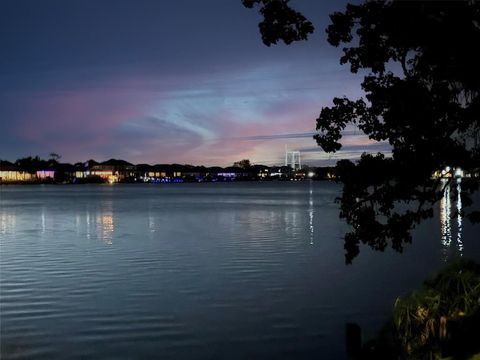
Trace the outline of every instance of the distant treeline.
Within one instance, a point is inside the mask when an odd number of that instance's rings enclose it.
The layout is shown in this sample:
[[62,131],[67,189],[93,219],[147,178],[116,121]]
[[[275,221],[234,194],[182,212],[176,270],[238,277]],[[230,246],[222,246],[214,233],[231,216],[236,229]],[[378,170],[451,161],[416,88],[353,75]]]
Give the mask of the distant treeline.
[[18,159],[14,163],[0,160],[0,182],[5,183],[83,183],[118,182],[143,183],[148,182],[152,183],[163,182],[202,182],[259,180],[257,181],[280,180],[328,179],[335,178],[335,167],[316,167],[302,166],[302,168],[293,169],[289,166],[269,166],[258,164],[252,164],[246,159],[236,162],[231,167],[221,167],[215,166],[211,167],[182,164],[133,164],[124,160],[112,159],[102,162],[90,160],[73,164],[60,162],[60,156],[56,155],[46,160],[37,156]]

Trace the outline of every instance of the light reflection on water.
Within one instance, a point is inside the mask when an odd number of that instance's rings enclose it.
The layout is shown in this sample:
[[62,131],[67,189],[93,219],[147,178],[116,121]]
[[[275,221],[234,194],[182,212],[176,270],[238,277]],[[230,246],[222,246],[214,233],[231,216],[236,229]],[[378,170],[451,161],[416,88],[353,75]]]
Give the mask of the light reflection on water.
[[85,236],[86,239],[97,239],[108,245],[112,245],[114,236],[115,226],[113,207],[113,202],[110,200],[107,201],[103,200],[99,209],[92,209],[87,206],[83,218],[80,211],[77,213],[75,219],[75,225],[76,233],[80,236]]
[[[461,213],[462,209],[461,192],[461,180],[460,178],[456,180],[456,184],[448,183],[447,179],[442,179],[442,185],[444,188],[444,193],[439,205],[440,207],[440,219],[441,241],[443,248],[444,261],[448,261],[451,257],[452,251],[460,256],[463,256],[462,226],[462,220]],[[452,198],[454,195],[451,190],[455,185],[456,195],[454,202],[456,212],[453,211]],[[452,223],[456,220],[456,224]],[[456,241],[452,242],[454,238]]]
[[152,233],[156,231],[155,227],[156,229],[155,219],[153,215],[152,209],[149,209],[149,215],[148,213],[149,223],[149,229]]
[[2,235],[6,235],[7,233],[12,231],[15,227],[16,216],[15,213],[11,213],[1,212],[0,215],[0,234]]
[[461,186],[461,180],[460,178],[457,184],[457,243],[459,251],[461,256],[463,255],[463,250],[462,233],[463,229],[462,228],[462,216],[461,211],[462,213]]
[[90,213],[87,208],[85,216],[86,222],[86,236],[89,241],[91,238],[91,226]]
[[310,180],[309,197],[309,211],[308,209],[309,215],[309,221],[310,239],[310,244],[313,245],[314,241],[314,211],[313,194],[312,183]]
[[41,213],[41,234],[44,235],[46,231],[46,221],[45,206],[42,206]]
[[113,214],[113,205],[112,201],[104,202],[101,212],[97,214],[96,223],[97,221],[97,232],[98,238],[106,244],[111,245],[113,244],[114,223]]
[[0,256],[1,358],[66,358],[97,358],[228,359],[266,358],[285,359],[342,359],[346,357],[344,349],[345,322],[359,322],[368,340],[379,330],[398,295],[417,286],[443,263],[444,244],[457,245],[468,256],[472,255],[473,233],[469,224],[447,216],[462,208],[457,197],[442,200],[440,230],[436,219],[421,225],[412,246],[402,255],[392,252],[376,253],[365,247],[353,265],[345,266],[343,236],[348,228],[338,217],[338,205],[333,201],[342,189],[336,184],[321,182],[281,183],[187,184],[176,186],[97,186],[7,187],[0,199]]

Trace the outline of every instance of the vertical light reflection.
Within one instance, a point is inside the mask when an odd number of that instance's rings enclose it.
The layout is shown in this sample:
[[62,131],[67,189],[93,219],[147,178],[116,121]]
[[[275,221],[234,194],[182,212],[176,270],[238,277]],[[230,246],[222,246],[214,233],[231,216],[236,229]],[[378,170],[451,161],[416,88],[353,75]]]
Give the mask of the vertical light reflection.
[[79,213],[77,213],[75,219],[75,229],[77,234],[80,234],[81,230],[81,217]]
[[309,220],[310,240],[310,244],[313,245],[314,233],[314,224],[313,226],[314,216],[313,197],[312,182],[310,182],[309,197]]
[[298,209],[297,211],[293,211],[291,214],[292,216],[291,220],[292,228],[295,230],[299,229],[298,228]]
[[45,208],[46,207],[42,206],[41,215],[41,234],[45,234],[46,228],[46,223]]
[[451,242],[450,206],[450,189],[449,185],[445,185],[446,180],[442,180],[442,186],[445,186],[444,193],[440,203],[440,217],[441,233],[442,245],[447,248]]
[[[440,217],[441,239],[444,256],[444,261],[447,261],[451,250],[452,240],[456,238],[456,243],[454,243],[459,255],[463,256],[462,226],[462,220],[461,213],[462,209],[461,192],[461,179],[458,179],[456,188],[457,194],[456,198],[454,200],[456,203],[456,229],[453,228],[452,219],[455,213],[452,213],[451,184],[446,184],[447,180],[442,180],[442,186],[445,187],[443,196],[440,202]],[[455,235],[455,230],[456,230],[456,236]]]
[[104,243],[109,245],[113,244],[114,221],[113,218],[113,205],[111,201],[107,201],[109,202],[105,202],[105,206],[97,216],[96,222],[97,224],[97,235]]
[[297,237],[299,231],[303,231],[301,227],[299,230],[298,224],[298,210],[299,209],[295,208],[285,212],[284,220],[285,222],[285,232],[290,236]]
[[148,214],[149,220],[149,229],[151,233],[155,232],[155,220],[152,213],[151,208],[149,211],[149,216]]
[[461,214],[462,210],[461,189],[462,191],[461,184],[461,178],[458,178],[457,181],[457,243],[460,254],[460,256],[463,256],[463,250],[462,231],[462,218]]
[[2,212],[0,216],[0,234],[5,235],[10,232],[13,233],[15,228],[15,226],[16,218],[14,213],[8,213]]
[[86,211],[86,235],[87,239],[91,240],[91,226],[90,213],[88,209]]
[[114,229],[113,214],[111,213],[106,213],[102,215],[102,221],[101,219],[102,227],[102,233],[101,238],[106,244],[111,245],[113,242],[113,233]]

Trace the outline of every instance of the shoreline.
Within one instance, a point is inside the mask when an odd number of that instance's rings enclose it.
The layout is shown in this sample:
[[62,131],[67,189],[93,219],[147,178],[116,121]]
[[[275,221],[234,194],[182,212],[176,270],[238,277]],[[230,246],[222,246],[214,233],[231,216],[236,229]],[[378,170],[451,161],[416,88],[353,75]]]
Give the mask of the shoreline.
[[176,184],[190,184],[223,183],[275,183],[279,182],[283,183],[298,182],[324,181],[329,182],[337,182],[333,179],[282,179],[260,180],[251,179],[241,180],[228,180],[206,181],[189,181],[185,180],[177,181],[159,181],[155,182],[133,181],[114,182],[112,183],[106,181],[100,182],[68,182],[42,181],[22,182],[24,181],[16,182],[0,182],[0,186],[20,185],[25,186],[51,185],[55,186],[70,185],[78,186],[85,185],[140,185],[144,184],[147,185]]

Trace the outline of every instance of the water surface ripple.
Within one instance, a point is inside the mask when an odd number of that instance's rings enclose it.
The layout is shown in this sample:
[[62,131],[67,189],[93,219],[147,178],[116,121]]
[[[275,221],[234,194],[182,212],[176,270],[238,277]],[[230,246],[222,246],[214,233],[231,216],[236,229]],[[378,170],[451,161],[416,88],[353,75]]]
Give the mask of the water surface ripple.
[[[121,359],[144,358],[183,359],[345,359],[344,338],[345,322],[356,322],[362,326],[365,338],[373,336],[387,316],[396,296],[420,284],[426,276],[443,265],[446,253],[438,217],[421,226],[415,234],[414,244],[401,255],[388,251],[382,254],[364,249],[351,267],[345,265],[342,236],[348,227],[338,219],[338,205],[334,201],[341,189],[336,184],[320,182],[264,183],[52,186],[0,186],[0,269],[1,359]],[[473,231],[466,222],[463,226],[462,254],[480,259],[480,250]],[[449,253],[458,254],[453,241]]]

